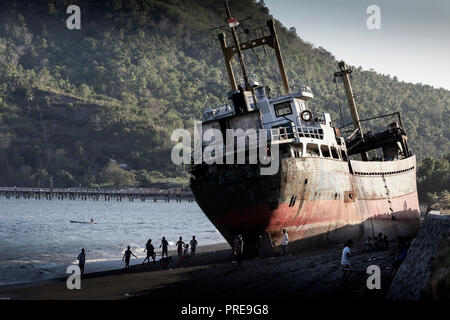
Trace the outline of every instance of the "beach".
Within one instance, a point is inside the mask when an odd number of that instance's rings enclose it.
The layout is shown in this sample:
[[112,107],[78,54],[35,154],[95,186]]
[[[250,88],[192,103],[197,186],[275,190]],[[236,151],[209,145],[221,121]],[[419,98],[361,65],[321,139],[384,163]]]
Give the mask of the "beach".
[[[392,242],[389,250],[357,254],[352,258],[353,274],[346,289],[339,287],[342,274],[340,264],[342,244],[293,252],[285,256],[276,255],[269,258],[260,258],[244,260],[241,268],[232,263],[231,249],[228,244],[223,243],[210,246],[198,246],[198,255],[183,264],[173,250],[169,254],[173,259],[166,270],[161,263],[142,265],[142,259],[132,259],[132,266],[129,270],[119,269],[87,274],[82,277],[80,290],[67,290],[65,278],[50,280],[29,284],[13,285],[0,287],[0,298],[5,299],[57,300],[86,299],[90,300],[105,299],[119,300],[124,299],[150,299],[158,301],[216,301],[227,299],[267,301],[301,297],[316,300],[348,297],[357,299],[366,297],[383,298],[388,288],[389,282],[387,277],[397,252],[396,244]],[[374,264],[380,266],[382,277],[382,290],[368,290],[366,284],[368,266]],[[358,253],[362,244],[356,243],[353,252]]]
[[[128,244],[135,255],[143,259],[147,255],[144,251],[147,240],[151,239],[158,255],[161,239],[164,235],[169,242],[169,250],[175,249],[175,243],[181,235],[188,244],[194,234],[200,245],[213,245],[226,242],[218,231],[204,215],[196,203],[158,202],[134,202],[63,200],[8,199],[0,198],[0,249],[0,286],[41,281],[62,277],[66,275],[67,266],[77,262],[77,257],[82,248],[86,249],[87,273],[121,268],[124,264],[120,261]],[[92,217],[97,224],[87,224],[71,223],[70,220],[89,221]]]

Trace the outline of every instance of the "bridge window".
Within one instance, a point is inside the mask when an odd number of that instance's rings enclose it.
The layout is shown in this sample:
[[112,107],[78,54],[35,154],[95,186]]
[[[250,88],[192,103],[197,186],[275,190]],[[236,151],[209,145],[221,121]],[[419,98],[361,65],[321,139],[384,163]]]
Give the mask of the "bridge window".
[[315,156],[319,157],[320,155],[320,153],[319,148],[317,144],[308,143],[306,149],[306,155],[309,156]]
[[320,149],[321,147],[322,156],[325,157],[329,158],[330,157],[330,153],[329,148],[327,145],[321,145]]
[[277,117],[279,117],[287,115],[292,114],[291,104],[290,101],[286,101],[288,102],[278,103],[280,104],[274,104],[274,109]]
[[331,148],[331,153],[333,158],[335,159],[339,159],[339,156],[337,151],[335,147],[331,147],[330,150]]

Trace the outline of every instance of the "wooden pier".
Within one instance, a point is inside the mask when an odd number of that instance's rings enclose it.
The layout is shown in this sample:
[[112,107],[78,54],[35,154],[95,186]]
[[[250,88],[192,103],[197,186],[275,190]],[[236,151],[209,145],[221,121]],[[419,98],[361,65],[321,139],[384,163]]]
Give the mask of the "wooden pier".
[[194,202],[195,200],[192,193],[189,191],[163,190],[149,189],[131,189],[111,190],[91,189],[69,188],[37,188],[15,187],[0,187],[0,197],[4,197],[8,199],[33,199],[56,200],[75,200],[77,199],[87,201],[88,199],[94,201],[141,201],[143,202],[149,200],[154,202],[161,201],[168,202],[172,201],[179,202]]

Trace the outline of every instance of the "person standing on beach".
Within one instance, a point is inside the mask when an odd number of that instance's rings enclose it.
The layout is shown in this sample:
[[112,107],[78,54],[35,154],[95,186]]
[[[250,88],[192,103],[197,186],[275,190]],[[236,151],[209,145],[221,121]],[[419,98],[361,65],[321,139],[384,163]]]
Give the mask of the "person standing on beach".
[[163,235],[161,242],[160,249],[162,246],[162,257],[164,257],[164,252],[166,255],[167,258],[168,256],[168,243],[164,236]]
[[242,261],[243,247],[244,243],[242,235],[237,235],[239,236],[235,239],[234,246],[234,251],[238,266],[240,266],[242,265]]
[[130,258],[132,254],[136,259],[137,257],[137,256],[133,254],[130,248],[130,246],[127,246],[127,250],[124,253],[124,255],[122,259],[123,262],[125,258],[125,268],[129,268]]
[[191,242],[190,240],[191,250],[191,257],[194,257],[197,244],[198,244],[197,239],[196,241],[195,236],[193,236]]
[[352,256],[350,248],[351,248],[353,244],[353,241],[354,240],[350,239],[345,242],[345,243],[341,259],[341,263],[343,275],[341,281],[341,286],[347,284],[349,278],[352,272],[351,264],[349,258]]
[[183,248],[185,244],[182,240],[182,239],[181,235],[179,238],[179,242],[178,240],[176,244],[177,246],[177,251],[178,255],[181,259],[181,256],[182,258]]
[[86,258],[85,250],[83,247],[80,252],[77,259],[79,260],[79,266],[82,276],[84,273],[85,260]]
[[283,255],[286,255],[287,253],[287,248],[289,239],[288,235],[285,228],[284,230],[283,228],[282,248],[283,250]]
[[151,256],[153,260],[153,263],[155,263],[155,257],[156,255],[154,251],[154,247],[151,242],[153,240],[149,239],[146,244],[146,250],[145,248],[144,252],[146,251],[147,253],[147,257],[144,259],[143,264],[144,264],[147,259],[148,263],[150,258]]

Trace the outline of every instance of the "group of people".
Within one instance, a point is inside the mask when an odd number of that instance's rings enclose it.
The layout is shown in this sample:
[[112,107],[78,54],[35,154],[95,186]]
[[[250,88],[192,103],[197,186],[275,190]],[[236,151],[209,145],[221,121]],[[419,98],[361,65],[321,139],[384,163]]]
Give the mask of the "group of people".
[[[181,260],[182,261],[189,260],[189,257],[194,257],[198,243],[194,235],[190,241],[190,245],[185,243],[180,235],[178,242],[177,240],[176,244],[177,248],[177,253]],[[146,261],[150,264],[150,258],[152,258],[154,264],[155,263],[156,255],[154,247],[150,238],[146,244],[146,248],[143,252],[147,252],[147,255],[143,262],[143,265]],[[168,249],[169,243],[163,235],[160,246],[161,250],[162,248],[161,255],[162,260],[164,257],[168,258]],[[188,251],[190,246],[190,252]],[[126,268],[129,266],[127,264]],[[125,255],[124,256],[126,259]]]
[[368,237],[364,243],[361,253],[374,251],[378,251],[385,250],[389,248],[389,243],[388,239],[386,235],[384,235],[380,232],[378,236],[372,237],[374,238]]
[[[181,261],[185,261],[189,260],[189,257],[193,257],[195,256],[196,248],[198,243],[194,235],[190,241],[190,244],[188,244],[183,241],[181,235],[176,243],[177,249],[177,253],[181,260]],[[191,249],[189,254],[189,245]]]
[[[190,245],[183,242],[182,237],[180,237],[176,244],[177,250],[178,255],[182,261],[188,260],[190,257],[194,257],[198,243],[194,235],[190,241]],[[154,264],[156,261],[156,254],[155,249],[152,243],[152,239],[148,239],[148,240],[145,246],[144,252],[146,252],[146,257],[143,262],[144,265],[145,262],[150,263],[150,258],[152,258]],[[124,252],[122,259],[125,263],[125,267],[126,269],[130,267],[130,262],[131,256],[138,258],[131,250],[130,246],[127,246],[127,248]],[[86,253],[83,247],[77,258],[81,274],[84,274],[84,271],[86,259]],[[168,249],[169,243],[164,236],[161,240],[160,248],[162,248],[162,253],[161,257],[163,260],[164,256],[168,259]],[[190,246],[190,252],[188,251]]]
[[[242,259],[244,247],[244,240],[242,235],[237,235],[234,239],[232,247],[233,257],[233,263],[237,263],[238,267],[242,265]],[[287,255],[287,250],[289,239],[286,229],[283,229],[282,234],[281,246],[282,248],[282,255]],[[256,242],[256,256],[260,256],[261,255],[262,235],[259,235]]]
[[[353,244],[353,239],[348,239],[345,243],[341,258],[341,265],[343,274],[341,281],[341,286],[346,285],[350,276],[352,273],[352,269],[350,259],[353,255],[351,251]],[[380,232],[373,240],[370,237],[365,241],[363,249],[361,253],[370,251],[385,250],[389,248],[389,243],[386,235],[384,235]],[[406,258],[409,246],[407,242],[404,237],[400,236],[398,238],[398,253],[395,260],[392,265],[389,276],[391,280],[404,260]]]

